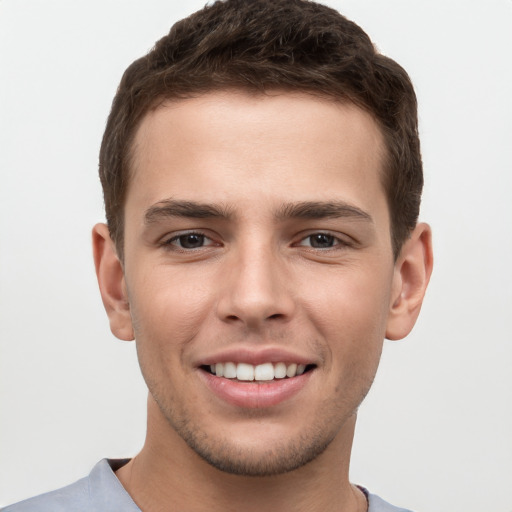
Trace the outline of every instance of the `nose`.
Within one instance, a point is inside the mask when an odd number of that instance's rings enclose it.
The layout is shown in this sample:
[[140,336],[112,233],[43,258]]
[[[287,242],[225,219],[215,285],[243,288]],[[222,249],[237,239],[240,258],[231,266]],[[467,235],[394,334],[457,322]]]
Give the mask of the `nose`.
[[232,323],[238,323],[250,329],[257,329],[272,322],[288,322],[294,313],[295,305],[291,291],[291,281],[284,258],[268,245],[256,247],[253,243],[251,247],[246,247],[241,251],[236,251],[226,263],[217,312],[222,321]]

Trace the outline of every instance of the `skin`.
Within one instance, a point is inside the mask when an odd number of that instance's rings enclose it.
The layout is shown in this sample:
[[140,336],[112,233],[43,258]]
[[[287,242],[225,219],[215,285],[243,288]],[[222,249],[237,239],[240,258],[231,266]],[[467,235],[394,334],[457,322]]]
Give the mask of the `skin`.
[[[392,253],[388,207],[380,179],[384,148],[382,136],[371,116],[351,104],[341,104],[304,94],[278,93],[262,96],[230,91],[165,104],[145,116],[135,138],[133,170],[125,206],[125,260],[119,261],[105,225],[96,225],[93,235],[96,267],[103,299],[115,336],[127,340],[135,338],[141,368],[149,389],[147,439],[142,452],[116,474],[143,511],[166,510],[168,505],[185,510],[233,510],[277,507],[281,510],[365,510],[364,497],[347,479],[357,409],[369,389],[377,369],[384,337],[397,340],[408,334],[417,318],[432,266],[430,228],[419,224],[395,261]],[[232,348],[242,351],[284,350],[313,364],[301,391],[274,406],[254,408],[233,405],[213,394],[201,376],[200,362]]]

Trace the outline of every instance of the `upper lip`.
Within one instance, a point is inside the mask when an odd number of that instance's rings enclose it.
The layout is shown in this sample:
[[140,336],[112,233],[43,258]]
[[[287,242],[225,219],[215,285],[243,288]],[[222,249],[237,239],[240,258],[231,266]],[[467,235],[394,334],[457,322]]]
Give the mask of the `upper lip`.
[[245,363],[255,365],[263,364],[268,362],[275,363],[281,362],[288,363],[305,364],[303,365],[315,364],[315,361],[310,357],[298,354],[288,350],[277,347],[252,348],[246,347],[231,347],[231,348],[223,350],[201,358],[197,361],[197,366],[206,366],[218,363],[230,362]]

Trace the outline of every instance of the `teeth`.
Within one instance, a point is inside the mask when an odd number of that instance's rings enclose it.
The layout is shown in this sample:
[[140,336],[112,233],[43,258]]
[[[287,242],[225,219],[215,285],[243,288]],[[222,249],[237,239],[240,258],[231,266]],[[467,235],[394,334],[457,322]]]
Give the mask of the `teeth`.
[[231,362],[228,362],[224,364],[224,377],[227,378],[236,378],[237,376],[237,365]]
[[293,363],[293,364],[288,365],[286,373],[287,378],[288,377],[292,377],[296,375],[297,365]]
[[255,366],[250,364],[244,363],[224,362],[226,363],[217,363],[210,366],[210,371],[218,377],[224,377],[230,379],[237,379],[241,381],[270,381],[274,379],[282,379],[286,377],[291,378],[305,373],[306,365],[293,363],[287,365],[282,362],[273,364],[269,362]]
[[286,377],[287,367],[285,363],[277,363],[274,367],[274,377],[278,379],[282,379],[282,378]]
[[249,364],[241,363],[240,362],[237,366],[236,376],[238,380],[246,381],[250,381],[254,380],[254,366]]
[[266,363],[256,366],[254,369],[254,376],[255,380],[265,381],[274,380],[274,367],[272,363]]

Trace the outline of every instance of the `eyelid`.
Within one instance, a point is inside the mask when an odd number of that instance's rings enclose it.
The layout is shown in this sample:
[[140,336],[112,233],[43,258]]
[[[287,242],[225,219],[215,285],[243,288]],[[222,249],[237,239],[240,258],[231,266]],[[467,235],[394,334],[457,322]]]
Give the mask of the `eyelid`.
[[[158,245],[165,248],[185,252],[198,251],[198,250],[214,246],[220,246],[221,244],[215,241],[212,236],[210,236],[201,230],[193,229],[188,230],[184,230],[170,234],[168,234],[162,238]],[[205,241],[209,241],[209,243],[197,248],[185,248],[173,243],[178,240],[182,237],[189,235],[197,235],[203,237]]]
[[[339,233],[334,233],[328,230],[311,230],[305,234],[301,234],[298,242],[294,243],[295,246],[304,247],[309,248],[316,251],[323,251],[334,250],[345,247],[349,247],[354,246],[355,242],[352,238],[347,235],[342,235]],[[313,247],[309,244],[303,244],[307,239],[316,235],[326,235],[334,238],[335,242],[333,246],[325,248],[317,248]]]

